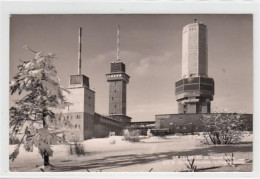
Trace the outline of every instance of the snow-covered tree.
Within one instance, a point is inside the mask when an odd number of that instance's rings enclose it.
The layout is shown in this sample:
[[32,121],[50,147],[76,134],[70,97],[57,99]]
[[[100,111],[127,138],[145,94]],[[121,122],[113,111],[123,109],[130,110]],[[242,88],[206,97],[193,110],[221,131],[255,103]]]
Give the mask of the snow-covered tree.
[[53,60],[55,59],[55,55],[50,53],[37,52],[27,47],[25,47],[36,55],[32,60],[22,62],[18,67],[18,71],[10,82],[10,94],[12,95],[16,93],[21,97],[15,101],[15,105],[10,108],[10,123],[11,135],[15,135],[18,131],[24,134],[20,142],[14,151],[9,157],[13,161],[19,153],[19,148],[22,142],[24,142],[24,146],[27,151],[32,151],[33,147],[33,144],[39,148],[39,151],[44,160],[44,166],[49,165],[49,156],[52,156],[53,152],[51,148],[52,136],[48,128],[47,121],[47,117],[55,118],[53,110],[58,108],[62,108],[68,105],[63,94],[64,91],[69,92],[60,86],[60,81],[57,75],[57,72],[53,64]]
[[235,143],[240,141],[243,135],[243,130],[245,130],[245,126],[246,120],[243,115],[244,114],[236,113],[214,113],[214,112],[210,114],[203,114],[201,118],[201,120],[203,124],[204,129],[206,130],[206,134],[205,138],[207,143],[209,144],[209,141],[213,143],[214,145],[219,144],[230,144]]

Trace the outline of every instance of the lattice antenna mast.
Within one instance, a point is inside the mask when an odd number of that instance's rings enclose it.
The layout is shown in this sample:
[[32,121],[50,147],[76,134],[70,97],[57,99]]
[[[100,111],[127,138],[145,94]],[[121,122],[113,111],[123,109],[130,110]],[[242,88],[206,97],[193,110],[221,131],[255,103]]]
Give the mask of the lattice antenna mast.
[[82,47],[81,43],[82,31],[82,27],[79,28],[78,41],[78,75],[81,75],[81,53]]
[[120,56],[119,58],[120,50],[120,25],[118,25],[117,28],[117,60],[120,61]]

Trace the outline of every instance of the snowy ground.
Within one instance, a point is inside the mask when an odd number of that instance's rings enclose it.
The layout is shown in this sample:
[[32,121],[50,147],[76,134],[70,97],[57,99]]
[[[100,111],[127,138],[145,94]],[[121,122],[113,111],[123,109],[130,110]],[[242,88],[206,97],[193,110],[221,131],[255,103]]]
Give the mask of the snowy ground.
[[[131,143],[127,141],[124,141],[122,136],[115,136],[108,138],[91,139],[83,142],[87,154],[84,156],[75,156],[69,155],[69,145],[53,145],[54,156],[50,157],[50,161],[53,166],[51,171],[58,172],[76,172],[89,170],[91,172],[102,170],[104,172],[133,172],[148,172],[150,169],[153,172],[163,172],[186,171],[187,156],[195,157],[195,165],[202,171],[252,171],[252,160],[253,156],[252,151],[252,147],[253,135],[247,135],[240,144],[233,145],[219,146],[205,145],[201,143],[202,136],[189,136],[166,136],[165,138],[155,137],[143,137],[140,142]],[[43,162],[37,148],[34,148],[33,152],[25,152],[23,146],[21,146],[19,155],[14,161],[10,161],[10,171],[41,171],[39,166],[41,166]],[[224,159],[225,153],[229,158],[233,152],[234,154],[234,162],[235,166],[229,166]],[[14,150],[15,145],[10,145],[9,152],[10,153]]]

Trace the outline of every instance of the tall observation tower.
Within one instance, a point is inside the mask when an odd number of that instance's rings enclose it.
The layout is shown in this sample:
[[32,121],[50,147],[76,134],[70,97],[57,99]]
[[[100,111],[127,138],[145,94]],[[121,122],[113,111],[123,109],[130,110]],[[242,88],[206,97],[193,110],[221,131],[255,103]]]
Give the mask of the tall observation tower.
[[213,100],[214,90],[214,82],[213,78],[208,78],[208,54],[207,31],[207,27],[205,24],[197,22],[196,18],[193,23],[187,25],[183,28],[182,35],[182,79],[177,81],[175,84],[175,91],[176,97],[178,104],[178,113],[210,113],[211,109],[211,101]]
[[127,84],[129,81],[130,76],[125,73],[125,65],[120,59],[119,55],[120,49],[119,51],[120,40],[119,36],[120,28],[118,25],[117,32],[117,59],[116,61],[111,63],[110,73],[106,74],[107,78],[107,80],[109,83],[109,116],[115,119],[120,121],[125,125],[126,125],[131,122],[131,118],[126,115],[126,109],[127,104],[126,100],[127,94]]

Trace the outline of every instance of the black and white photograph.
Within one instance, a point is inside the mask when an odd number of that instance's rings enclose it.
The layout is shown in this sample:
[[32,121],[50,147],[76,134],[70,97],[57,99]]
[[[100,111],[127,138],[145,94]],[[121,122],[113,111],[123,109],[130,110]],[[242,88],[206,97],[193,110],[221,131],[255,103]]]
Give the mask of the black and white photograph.
[[0,84],[0,178],[113,178],[188,178],[192,177],[251,178],[259,176],[259,126],[260,85],[259,80],[260,3],[254,0],[222,1],[183,1],[168,0],[131,2],[123,1],[56,1],[42,2],[30,1],[0,1],[0,34],[1,38]]
[[29,14],[10,15],[9,124],[9,172],[252,172],[253,167],[253,14],[105,14]]

